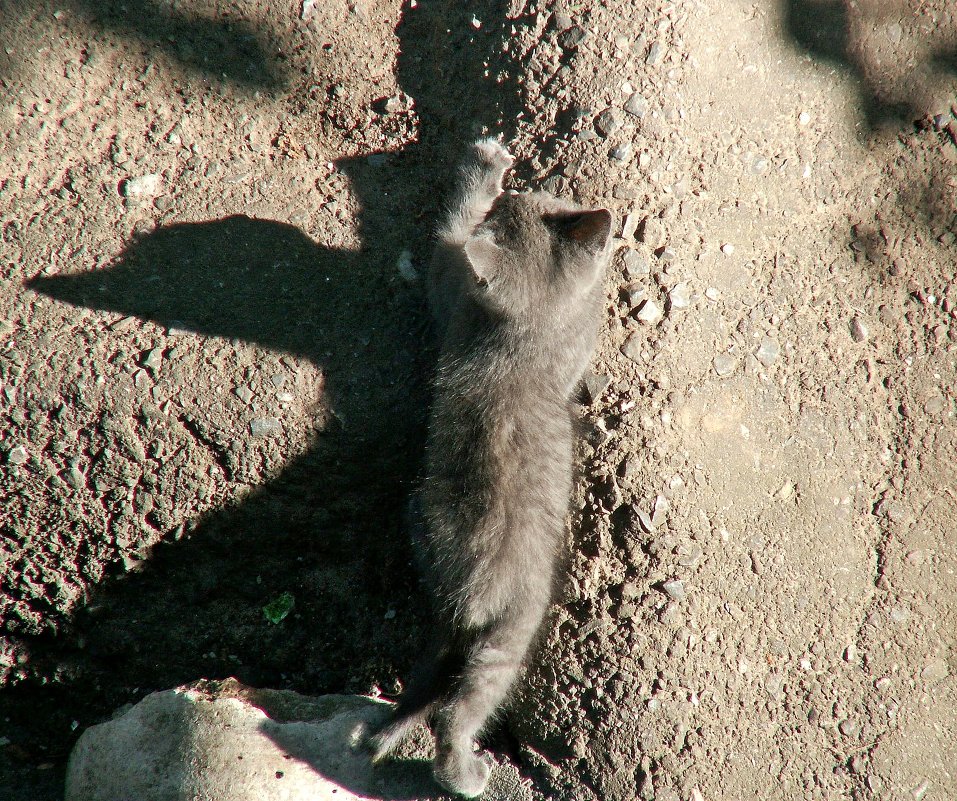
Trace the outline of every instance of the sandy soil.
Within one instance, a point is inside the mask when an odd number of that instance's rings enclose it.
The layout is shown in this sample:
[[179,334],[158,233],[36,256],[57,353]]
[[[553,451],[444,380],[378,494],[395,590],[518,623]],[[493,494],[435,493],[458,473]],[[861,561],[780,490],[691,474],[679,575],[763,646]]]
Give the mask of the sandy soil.
[[[433,350],[418,275],[459,154],[480,133],[502,134],[519,158],[512,187],[539,187],[612,209],[620,222],[601,348],[582,396],[581,476],[573,508],[567,579],[525,683],[487,744],[520,767],[540,799],[957,799],[957,359],[957,14],[948,0],[485,2],[138,0],[0,0],[0,799],[60,799],[64,761],[79,731],[150,692],[204,676],[306,692],[397,692],[427,628],[401,514],[418,472]],[[288,591],[296,605],[282,623],[268,622],[262,607]]]

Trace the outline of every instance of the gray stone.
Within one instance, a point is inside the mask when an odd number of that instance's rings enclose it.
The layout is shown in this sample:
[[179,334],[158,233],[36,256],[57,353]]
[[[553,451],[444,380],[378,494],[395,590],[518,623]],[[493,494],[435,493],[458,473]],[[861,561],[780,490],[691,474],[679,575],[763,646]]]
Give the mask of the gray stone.
[[634,317],[641,322],[648,325],[655,325],[662,319],[663,313],[660,307],[655,301],[649,299],[643,302]]
[[624,110],[630,114],[640,119],[644,117],[647,111],[648,105],[647,100],[638,93],[633,93],[624,106]]
[[629,310],[635,309],[643,301],[647,298],[647,291],[642,285],[638,284],[627,286],[623,291],[624,298]]
[[281,422],[277,418],[267,417],[253,419],[250,423],[250,431],[253,437],[262,438],[279,434],[282,430]]
[[849,326],[851,337],[855,342],[865,342],[870,334],[867,327],[860,318],[855,317],[850,320]]
[[628,161],[631,157],[632,153],[632,146],[630,142],[626,142],[615,147],[609,152],[609,156],[612,160],[620,162]]
[[595,128],[598,133],[606,138],[619,129],[621,125],[621,116],[617,109],[609,108],[601,112],[595,119]]
[[[193,801],[198,798],[226,801],[347,801],[351,799],[435,797],[435,786],[420,759],[431,757],[431,747],[414,735],[417,760],[395,761],[373,766],[362,745],[363,734],[381,723],[388,713],[388,704],[365,697],[334,695],[311,698],[289,691],[260,690],[244,686],[234,679],[219,682],[203,681],[150,695],[107,722],[87,729],[77,742],[67,766],[65,801],[116,801],[121,798],[142,801]],[[495,767],[484,799],[530,798],[513,767]]]
[[769,337],[764,337],[761,342],[755,354],[756,359],[765,367],[769,367],[778,358],[780,351],[780,347],[777,341]]
[[577,48],[583,42],[587,35],[586,31],[579,26],[575,25],[562,32],[558,40],[559,45],[565,49]]
[[153,173],[130,179],[124,182],[121,187],[121,191],[124,196],[128,198],[135,199],[152,198],[161,193],[162,185],[162,180],[160,175]]
[[595,403],[601,396],[610,383],[611,380],[609,376],[604,374],[596,374],[589,372],[584,379],[584,383],[591,403]]
[[665,582],[661,585],[663,590],[668,596],[674,600],[683,600],[686,596],[686,592],[683,581],[678,579],[674,579]]
[[644,343],[644,337],[636,333],[632,333],[620,348],[623,355],[636,362],[641,362],[642,358],[641,354]]
[[653,42],[645,59],[647,64],[652,66],[658,64],[663,58],[666,52],[666,47],[659,41]]
[[72,467],[63,474],[64,481],[74,489],[82,489],[86,484],[86,477],[80,470],[75,467]]
[[661,525],[665,521],[667,513],[671,507],[670,503],[666,497],[659,494],[656,498],[654,505],[652,517],[652,522],[656,527]]
[[26,463],[29,459],[29,455],[25,447],[21,446],[17,446],[9,451],[7,459],[9,464],[18,465]]
[[682,282],[675,285],[668,293],[668,300],[671,309],[683,309],[689,307],[691,303],[690,289],[687,283]]
[[142,363],[143,366],[154,371],[158,371],[161,368],[163,360],[163,348],[152,348],[146,355]]
[[637,251],[629,249],[625,251],[623,258],[623,262],[625,274],[630,278],[635,278],[650,275],[650,266],[647,258]]
[[724,377],[730,375],[734,372],[736,365],[736,360],[730,354],[719,354],[713,358],[713,366],[715,371],[719,376]]

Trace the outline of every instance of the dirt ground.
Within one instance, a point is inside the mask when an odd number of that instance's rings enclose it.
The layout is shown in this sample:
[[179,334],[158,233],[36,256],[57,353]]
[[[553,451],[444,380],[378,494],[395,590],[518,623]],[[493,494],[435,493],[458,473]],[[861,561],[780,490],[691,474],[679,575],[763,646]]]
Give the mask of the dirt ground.
[[[567,800],[884,799],[951,801],[957,797],[957,11],[949,0],[610,0],[460,3],[450,0],[247,0],[0,0],[0,800],[59,800],[65,759],[79,731],[153,691],[205,676],[309,693],[396,693],[426,634],[425,600],[412,569],[402,510],[418,474],[434,353],[418,275],[459,154],[478,134],[502,134],[518,157],[512,187],[539,187],[613,210],[620,224],[600,351],[581,397],[585,428],[565,583],[524,684],[487,744],[519,766],[538,798]],[[288,591],[296,605],[281,623],[267,621],[262,607]]]

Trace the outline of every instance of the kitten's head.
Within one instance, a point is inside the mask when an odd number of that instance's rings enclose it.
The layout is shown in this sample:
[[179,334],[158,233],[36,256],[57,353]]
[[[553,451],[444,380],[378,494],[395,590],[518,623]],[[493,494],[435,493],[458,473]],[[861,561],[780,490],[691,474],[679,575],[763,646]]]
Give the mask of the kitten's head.
[[472,290],[477,301],[490,310],[518,320],[557,313],[581,300],[601,277],[608,259],[612,220],[610,212],[604,209],[586,210],[541,193],[500,196],[485,220],[463,247],[475,281]]

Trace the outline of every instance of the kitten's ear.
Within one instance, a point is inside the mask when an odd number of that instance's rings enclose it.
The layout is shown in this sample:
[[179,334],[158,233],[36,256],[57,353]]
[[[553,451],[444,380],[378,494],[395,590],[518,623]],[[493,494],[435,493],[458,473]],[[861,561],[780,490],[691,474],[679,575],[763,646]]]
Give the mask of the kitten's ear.
[[602,250],[610,237],[613,219],[611,213],[605,209],[597,209],[571,213],[554,218],[558,226],[558,230],[563,237],[575,242],[592,251],[597,252]]
[[465,242],[464,249],[466,256],[478,283],[483,286],[491,279],[499,264],[500,250],[491,237],[487,235],[472,236]]

